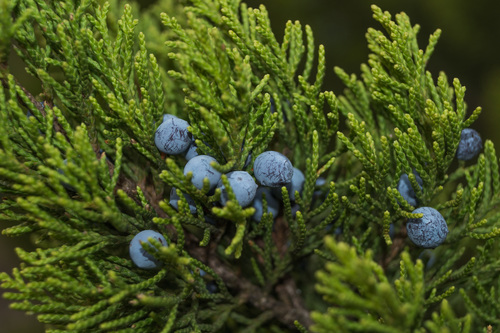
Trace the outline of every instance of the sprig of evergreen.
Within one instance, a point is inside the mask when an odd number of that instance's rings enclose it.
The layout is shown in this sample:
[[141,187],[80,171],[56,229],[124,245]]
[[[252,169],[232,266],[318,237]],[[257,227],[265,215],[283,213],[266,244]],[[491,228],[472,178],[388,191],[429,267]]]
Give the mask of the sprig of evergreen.
[[[2,232],[8,236],[32,234],[38,248],[34,251],[16,250],[23,264],[0,278],[12,308],[37,314],[50,332],[197,332],[278,330],[416,332],[464,332],[496,322],[498,303],[495,294],[498,267],[496,238],[500,233],[498,206],[500,181],[495,145],[487,139],[477,162],[452,167],[461,132],[479,117],[480,107],[467,116],[464,88],[456,78],[450,83],[443,72],[436,79],[425,69],[441,32],[431,35],[424,51],[417,44],[418,25],[412,26],[404,12],[394,17],[373,5],[374,17],[386,31],[368,29],[367,38],[370,55],[359,79],[338,68],[333,69],[347,86],[342,97],[321,89],[326,70],[324,46],[316,46],[311,28],[298,22],[287,22],[281,43],[274,37],[266,7],[252,8],[237,0],[189,1],[181,3],[165,0],[144,11],[122,2],[21,0],[0,2],[0,25],[5,33],[0,39],[0,220],[17,223]],[[184,158],[160,153],[153,143],[154,132],[166,112],[187,120],[199,150],[218,159],[213,167],[223,173],[243,169],[251,173],[254,159],[265,150],[283,151],[305,175],[304,187],[291,202],[287,187],[281,188],[283,211],[278,217],[266,212],[258,224],[251,219],[255,209],[240,207],[225,174],[221,177],[229,199],[223,207],[219,203],[221,190],[210,193],[208,181],[200,190],[191,183],[192,174],[183,175]],[[397,190],[398,178],[406,172],[414,189],[420,188],[413,170],[423,179],[423,190],[415,191],[419,204],[438,208],[451,230],[445,243],[436,249],[423,251],[406,240],[404,219],[418,216]],[[126,252],[132,236],[144,229],[157,229],[168,239],[167,247],[153,240],[142,248],[161,263],[159,270],[145,271],[134,266]],[[12,48],[25,64],[27,72],[41,83],[42,94],[35,96],[10,74],[8,52]],[[305,274],[318,270],[316,290],[325,300],[317,298]],[[169,204],[167,195],[173,186],[178,190],[178,211]],[[193,215],[184,194],[191,195],[197,208]],[[320,175],[328,180],[318,194],[316,185]],[[472,311],[456,316],[462,302]],[[340,121],[346,120],[347,130],[340,132]]]

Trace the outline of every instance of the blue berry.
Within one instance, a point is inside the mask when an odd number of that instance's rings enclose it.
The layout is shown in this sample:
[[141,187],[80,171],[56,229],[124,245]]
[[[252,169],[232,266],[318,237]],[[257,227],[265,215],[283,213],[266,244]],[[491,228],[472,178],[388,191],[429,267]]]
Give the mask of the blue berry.
[[[170,194],[170,199],[169,204],[177,210],[178,210],[178,202],[180,198],[177,194],[176,189],[175,187],[172,187]],[[195,214],[197,210],[195,201],[187,194],[183,194],[186,200],[189,205],[189,207],[191,214]]]
[[254,167],[254,175],[261,185],[272,187],[281,187],[291,182],[293,174],[293,167],[288,158],[279,152],[271,151],[266,151],[255,158]]
[[444,242],[448,233],[448,228],[445,220],[441,214],[436,209],[429,207],[420,207],[413,211],[412,214],[422,213],[424,217],[416,219],[409,219],[406,226],[408,235],[410,239],[415,245],[425,248],[435,248]]
[[181,154],[186,151],[191,143],[191,135],[188,131],[189,123],[176,117],[172,116],[173,117],[168,117],[160,124],[155,133],[155,144],[160,151],[167,154],[176,155]]
[[327,183],[326,179],[322,177],[318,177],[315,183],[315,187],[321,187]]
[[162,123],[163,122],[164,122],[169,119],[172,118],[179,118],[175,116],[170,114],[164,114],[163,119]]
[[186,151],[184,156],[186,160],[190,160],[194,157],[199,155],[197,151],[198,148],[196,144],[194,143],[192,143]]
[[217,162],[215,158],[207,155],[198,155],[189,160],[186,164],[184,168],[184,175],[186,175],[190,170],[193,174],[191,181],[196,188],[201,189],[203,188],[203,179],[208,178],[210,185],[210,190],[214,189],[221,177],[221,173],[214,168],[209,164],[212,162]]
[[[409,179],[409,176],[405,173],[400,176],[400,178],[398,182],[397,189],[403,198],[412,206],[416,207],[417,205],[417,198],[414,190]],[[414,172],[413,172],[416,178],[416,180],[420,187],[421,192],[423,188],[423,182],[421,178],[415,170]]]
[[436,255],[434,251],[430,249],[425,249],[427,250],[422,251],[420,255],[419,254],[418,259],[420,259],[425,263],[426,259],[427,261],[425,267],[426,270],[428,270],[432,268],[437,260]]
[[[301,170],[298,169],[294,167],[293,170],[293,174],[290,184],[289,182],[286,186],[289,196],[290,200],[295,201],[295,191],[299,191],[299,195],[302,192],[303,186],[305,182],[305,177]],[[281,187],[276,187],[278,188],[273,188],[273,192],[277,198],[281,201],[282,201],[282,196]]]
[[266,198],[267,206],[267,213],[271,212],[274,218],[278,216],[280,206],[279,202],[272,196],[270,188],[264,187],[259,187],[256,192],[255,197],[251,205],[255,208],[255,212],[252,217],[255,221],[260,222],[263,214],[263,198],[262,194],[264,193]]
[[456,155],[459,160],[465,160],[463,161],[469,160],[473,158],[478,155],[482,148],[482,141],[480,136],[478,132],[473,129],[467,128],[462,130],[461,134],[461,138],[457,150]]
[[143,248],[141,244],[146,242],[149,243],[148,238],[153,238],[160,242],[162,246],[167,246],[168,244],[165,238],[159,233],[155,231],[151,230],[145,230],[140,232],[134,237],[130,243],[129,248],[130,257],[136,266],[143,269],[154,269],[160,266],[161,263],[145,250]]
[[[233,171],[226,174],[227,178],[239,204],[243,207],[250,205],[256,194],[257,188],[258,187],[251,175],[247,172],[243,171]],[[221,179],[216,186],[221,189],[221,204],[225,205],[228,199],[228,194],[223,184]]]

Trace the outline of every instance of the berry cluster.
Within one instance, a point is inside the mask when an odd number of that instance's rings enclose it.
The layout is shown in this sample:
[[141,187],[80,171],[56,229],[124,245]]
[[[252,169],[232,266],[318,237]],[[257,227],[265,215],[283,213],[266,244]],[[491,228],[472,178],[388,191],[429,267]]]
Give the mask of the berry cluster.
[[[424,217],[415,219],[409,219],[406,225],[408,236],[412,242],[418,246],[425,248],[435,248],[444,242],[448,233],[448,228],[445,220],[441,214],[435,209],[431,207],[420,207],[411,212],[415,214],[422,213]],[[482,141],[477,131],[467,128],[462,130],[461,137],[456,153],[457,159],[465,161],[469,160],[477,156],[482,148]],[[418,203],[417,196],[407,173],[400,176],[397,188],[402,197],[412,206],[416,207]],[[421,192],[423,191],[423,182],[416,170],[412,170]]]
[[[254,220],[260,222],[264,213],[270,213],[275,217],[279,214],[280,204],[282,200],[281,187],[285,186],[288,191],[290,200],[295,201],[296,192],[301,193],[305,180],[304,174],[298,169],[293,167],[289,159],[282,154],[274,151],[266,151],[256,157],[253,167],[253,177],[249,172],[239,170],[228,172],[225,176],[238,203],[243,207],[255,207]],[[214,157],[207,155],[199,155],[193,136],[188,130],[189,123],[172,115],[164,115],[163,120],[155,132],[155,144],[162,153],[173,155],[183,155],[187,161],[183,171],[184,175],[191,174],[191,182],[198,189],[203,189],[204,183],[208,181],[208,194],[214,194],[216,189],[220,189],[220,204],[225,206],[229,198],[229,193],[222,180],[222,173],[212,166],[218,163]],[[158,263],[153,256],[142,248],[141,244],[148,241],[148,236],[159,240],[162,245],[168,244],[162,236],[153,230],[145,230],[136,235],[130,245],[130,254],[133,261],[138,267],[148,269],[159,267]],[[172,188],[170,194],[170,205],[178,211],[179,195],[183,195],[192,214],[197,214],[196,201],[188,195]],[[267,211],[264,212],[263,203],[264,198],[267,204]],[[245,167],[252,162],[250,154]]]
[[[283,201],[281,187],[286,186],[291,201],[295,201],[295,193],[301,193],[305,180],[304,174],[298,169],[294,168],[286,156],[274,151],[267,151],[257,156],[253,165],[253,171],[254,177],[245,171],[233,171],[226,174],[227,180],[238,203],[243,207],[251,206],[255,208],[253,220],[260,222],[264,213],[271,213],[274,218],[279,214],[280,204]],[[214,157],[207,155],[199,155],[197,149],[194,138],[188,130],[189,123],[172,115],[165,114],[162,122],[155,132],[155,143],[158,149],[165,154],[176,155],[184,154],[187,162],[184,168],[184,175],[192,174],[191,181],[197,189],[202,189],[206,177],[209,185],[209,193],[214,193],[215,187],[221,190],[220,204],[225,206],[229,198],[229,193],[221,178],[222,174],[211,165],[218,162]],[[423,217],[419,219],[409,219],[407,223],[407,230],[409,238],[418,246],[426,248],[434,248],[443,243],[448,233],[447,225],[442,215],[432,207],[419,207],[411,213],[422,213]],[[479,135],[475,130],[466,128],[462,132],[456,155],[459,160],[469,160],[476,156],[482,148],[482,142]],[[136,253],[141,247],[139,242],[146,240],[137,237],[146,232],[156,233],[150,230],[139,233],[131,243],[130,252],[132,258],[138,267],[145,268],[156,268],[156,260],[149,254],[143,251],[140,256]],[[418,203],[417,195],[408,174],[402,174],[398,180],[397,189],[403,198],[413,207],[417,207]],[[188,195],[172,188],[170,195],[170,205],[178,210],[179,195],[183,195],[187,202],[191,213],[196,214],[197,210],[195,201]],[[423,181],[417,171],[413,169],[413,175],[419,187],[418,191],[423,192]],[[264,212],[263,199],[267,204],[267,211]],[[252,161],[249,154],[245,167]],[[157,237],[163,245],[166,239]],[[148,266],[140,261],[148,261]]]

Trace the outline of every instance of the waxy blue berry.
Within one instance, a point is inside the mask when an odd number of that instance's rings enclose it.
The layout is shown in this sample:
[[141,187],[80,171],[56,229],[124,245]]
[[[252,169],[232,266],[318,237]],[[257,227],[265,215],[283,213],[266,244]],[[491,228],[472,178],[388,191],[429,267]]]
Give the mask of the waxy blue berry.
[[175,116],[170,114],[164,114],[162,122],[164,122],[169,119],[172,118],[179,118]]
[[[180,199],[178,195],[177,196],[176,188],[172,187],[170,194],[170,198],[169,204],[173,207],[178,211],[178,202]],[[191,214],[195,214],[197,210],[195,201],[187,194],[183,194],[189,206],[189,207]]]
[[276,218],[279,212],[280,207],[280,203],[272,196],[271,189],[266,187],[259,187],[256,192],[255,197],[251,205],[255,208],[255,212],[252,217],[255,221],[260,222],[263,214],[263,194],[265,195],[265,199],[267,204],[267,213],[272,213],[274,219]]
[[[295,192],[298,191],[300,195],[301,194],[305,181],[305,177],[301,170],[298,169],[294,167],[293,170],[293,175],[290,183],[289,183],[285,185],[287,189],[290,200],[295,201]],[[282,200],[282,196],[281,187],[276,187],[278,188],[273,188],[273,192],[277,199],[278,198],[281,202]]]
[[256,157],[253,167],[254,167],[254,175],[261,185],[272,187],[281,187],[287,185],[292,180],[293,172],[293,167],[288,158],[279,152],[271,151],[267,151]]
[[199,155],[197,149],[198,149],[197,145],[193,142],[186,151],[184,156],[186,160],[190,160],[194,157],[198,156]]
[[[410,181],[409,177],[406,173],[402,174],[398,182],[397,189],[403,198],[412,206],[417,207],[417,197],[413,188]],[[423,188],[423,182],[421,178],[415,170],[414,173],[415,177],[421,192]]]
[[160,124],[155,133],[155,145],[161,152],[172,155],[176,155],[184,153],[187,150],[191,143],[191,135],[188,131],[189,123],[179,118],[172,116],[173,117],[168,117]]
[[415,219],[409,219],[406,226],[408,235],[411,241],[417,246],[425,248],[435,248],[444,242],[448,233],[448,228],[444,217],[435,209],[431,207],[419,207],[411,213],[415,214],[422,213],[424,217]]
[[321,187],[325,185],[327,181],[326,180],[326,179],[322,177],[318,177],[315,183],[315,187]]
[[467,128],[462,130],[461,134],[461,138],[457,150],[456,155],[459,160],[465,160],[463,161],[469,160],[473,158],[478,155],[482,148],[482,141],[480,136],[478,132],[473,129]]
[[210,185],[209,189],[211,190],[215,188],[221,177],[221,173],[211,166],[211,162],[217,162],[215,158],[207,155],[199,155],[190,159],[186,164],[184,168],[184,175],[187,175],[190,170],[193,174],[191,181],[196,188],[201,189],[203,188],[203,179],[208,178]]
[[[243,208],[251,204],[256,194],[257,188],[258,187],[251,175],[247,172],[243,171],[232,171],[234,172],[229,172],[226,176],[238,202]],[[221,204],[225,205],[228,200],[229,200],[227,190],[220,179],[217,185],[218,188],[221,188]]]
[[154,269],[159,267],[161,263],[157,260],[149,253],[142,247],[142,243],[147,243],[151,244],[148,239],[152,238],[158,241],[163,246],[169,246],[164,236],[157,232],[152,230],[144,230],[135,235],[130,243],[129,248],[129,253],[132,260],[137,267],[144,269]]

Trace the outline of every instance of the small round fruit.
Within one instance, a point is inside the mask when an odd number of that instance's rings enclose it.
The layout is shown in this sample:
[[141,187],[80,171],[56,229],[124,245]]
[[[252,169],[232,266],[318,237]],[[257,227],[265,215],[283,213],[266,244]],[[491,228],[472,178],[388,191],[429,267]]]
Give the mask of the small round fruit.
[[[409,179],[409,178],[408,174],[404,173],[406,174],[402,174],[398,182],[397,189],[403,198],[412,206],[416,207],[417,205],[417,198],[414,190]],[[423,189],[423,182],[421,178],[415,170],[414,173],[416,180],[419,185],[421,192]]]
[[155,133],[155,144],[160,151],[167,154],[174,155],[182,154],[187,150],[191,143],[191,135],[187,130],[189,123],[179,118],[171,116],[173,117],[168,117],[160,124]]
[[272,196],[271,189],[266,187],[259,187],[256,192],[255,197],[251,205],[255,208],[255,212],[252,217],[255,221],[260,222],[263,214],[263,194],[265,194],[267,205],[267,213],[272,213],[274,219],[276,218],[279,212],[280,204],[276,199]]
[[154,269],[160,266],[161,263],[159,262],[150,254],[143,248],[141,243],[147,243],[151,244],[148,239],[151,238],[155,239],[160,242],[161,246],[167,246],[168,244],[165,238],[159,233],[155,231],[151,230],[145,230],[140,232],[134,237],[130,243],[129,248],[130,257],[136,266],[143,269]]
[[425,248],[435,248],[444,242],[448,233],[448,228],[445,220],[441,214],[435,209],[431,207],[420,207],[413,211],[412,214],[422,213],[424,217],[416,219],[409,219],[406,226],[408,235],[411,241],[417,246]]
[[463,161],[469,160],[473,158],[478,155],[482,148],[482,141],[480,136],[478,132],[473,129],[467,128],[462,130],[461,134],[461,138],[457,150],[456,155],[459,160],[465,160]]
[[[257,188],[258,187],[251,175],[247,172],[243,171],[232,171],[234,172],[229,172],[226,176],[239,204],[243,207],[250,205],[256,194]],[[227,191],[224,186],[221,179],[216,186],[222,190],[220,201],[222,205],[225,205],[228,200],[229,200]]]
[[[294,167],[293,170],[293,174],[290,184],[289,182],[286,186],[289,196],[290,200],[295,201],[295,191],[298,191],[300,195],[301,194],[305,181],[305,177],[301,170],[298,169]],[[282,201],[282,196],[281,187],[275,187],[277,188],[273,188],[273,193],[275,194],[276,198]]]
[[[178,211],[178,202],[180,199],[178,195],[177,196],[176,188],[172,187],[170,194],[170,199],[169,204],[173,207]],[[187,194],[183,194],[186,200],[189,205],[189,207],[191,214],[195,214],[197,210],[195,201]]]
[[191,160],[194,157],[199,155],[197,151],[198,148],[196,144],[194,143],[192,143],[186,151],[184,156],[187,161]]
[[266,151],[255,158],[254,167],[254,175],[261,185],[272,187],[281,187],[291,182],[293,174],[293,167],[288,158],[279,152],[271,151]]
[[172,118],[179,118],[175,116],[170,114],[164,114],[162,122],[164,122],[169,119]]
[[210,185],[210,190],[214,189],[221,177],[221,173],[211,166],[211,162],[217,162],[215,158],[207,155],[199,155],[190,159],[186,164],[184,168],[184,175],[187,175],[190,170],[193,174],[191,181],[196,188],[201,189],[203,188],[203,179],[208,178]]
[[318,177],[315,183],[315,187],[321,187],[326,184],[326,179],[323,177]]

